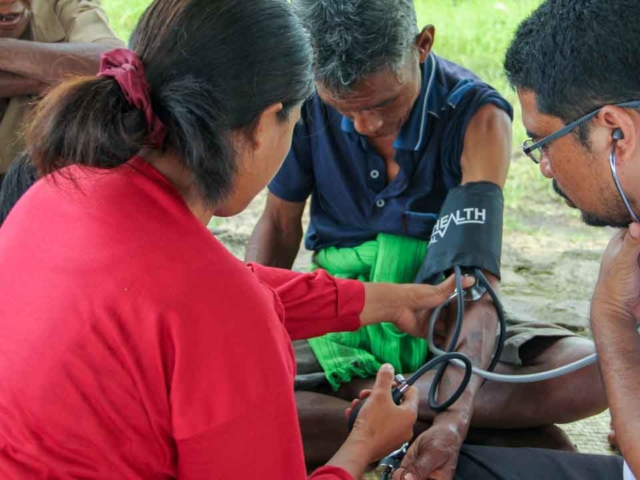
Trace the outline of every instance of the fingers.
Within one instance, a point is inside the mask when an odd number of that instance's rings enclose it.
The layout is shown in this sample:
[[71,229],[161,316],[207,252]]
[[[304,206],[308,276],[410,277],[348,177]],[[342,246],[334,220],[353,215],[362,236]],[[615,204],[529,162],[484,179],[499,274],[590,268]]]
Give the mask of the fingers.
[[382,394],[388,396],[391,400],[391,391],[392,385],[394,381],[394,369],[392,365],[388,364],[383,364],[377,373],[376,380],[374,385],[372,394],[378,395]]
[[633,223],[629,228],[623,238],[622,252],[621,253],[626,256],[636,256],[640,250],[640,224]]
[[372,390],[370,389],[365,389],[361,391],[358,398],[361,400],[362,400],[370,396],[372,392]]
[[[442,304],[449,299],[449,298],[455,291],[456,286],[455,281],[455,275],[451,275],[437,286],[422,285],[418,288],[430,290],[422,290],[425,292],[421,298],[422,300],[420,308],[432,308]],[[464,290],[472,287],[476,281],[474,276],[462,276],[462,286]]]
[[405,466],[404,460],[401,469],[403,470],[402,474],[399,478],[402,480],[430,479],[436,478],[431,476],[437,468],[437,466],[428,452],[425,452],[417,458],[410,459],[413,460]]
[[628,230],[628,234],[635,239],[640,241],[640,224],[634,222],[629,226]]
[[[431,307],[439,305],[448,299],[455,291],[456,286],[455,281],[455,275],[451,275],[439,284],[434,287],[435,293],[436,293],[437,301],[432,305],[428,305]],[[464,286],[464,278],[463,280],[463,288]]]
[[415,476],[405,468],[401,467],[397,469],[393,475],[392,480],[417,480]]
[[349,419],[349,416],[350,418],[352,412],[362,400],[364,400],[370,396],[373,390],[367,389],[360,391],[359,398],[352,400],[350,406],[346,409],[344,413],[346,418]]
[[402,399],[401,408],[411,413],[417,417],[419,401],[419,393],[417,388],[412,386],[405,391]]

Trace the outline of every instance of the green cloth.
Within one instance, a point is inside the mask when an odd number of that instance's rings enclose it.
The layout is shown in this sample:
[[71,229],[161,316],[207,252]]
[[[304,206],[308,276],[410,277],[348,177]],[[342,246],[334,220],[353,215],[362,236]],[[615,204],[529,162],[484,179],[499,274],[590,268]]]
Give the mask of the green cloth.
[[[324,371],[328,381],[335,391],[342,384],[350,381],[355,377],[367,378],[375,376],[382,363],[390,363],[398,373],[414,372],[425,362],[427,351],[427,343],[424,339],[412,337],[401,332],[390,322],[363,328],[356,332],[332,333],[308,341]],[[313,269],[322,268],[337,278],[357,279],[366,282],[391,283],[412,283],[426,255],[427,242],[408,237],[380,233],[376,239],[352,248],[342,248],[330,247],[315,253]]]

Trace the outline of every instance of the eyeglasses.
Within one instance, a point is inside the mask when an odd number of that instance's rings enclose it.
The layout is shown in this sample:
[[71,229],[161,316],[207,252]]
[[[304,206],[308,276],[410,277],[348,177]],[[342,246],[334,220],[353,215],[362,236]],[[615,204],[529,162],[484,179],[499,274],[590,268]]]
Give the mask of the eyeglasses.
[[[568,124],[564,127],[537,142],[535,142],[531,139],[526,140],[522,146],[523,153],[529,157],[534,163],[539,164],[542,158],[543,154],[542,148],[551,142],[569,133],[583,123],[596,116],[603,107],[599,107],[593,111]],[[615,106],[626,108],[640,108],[640,100],[635,100],[612,104]]]

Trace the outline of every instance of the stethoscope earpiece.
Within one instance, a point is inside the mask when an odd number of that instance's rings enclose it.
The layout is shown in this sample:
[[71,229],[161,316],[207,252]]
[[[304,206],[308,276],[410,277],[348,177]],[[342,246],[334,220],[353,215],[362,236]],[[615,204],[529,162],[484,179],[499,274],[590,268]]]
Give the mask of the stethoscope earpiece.
[[613,130],[613,135],[612,133],[613,139],[613,140],[617,140],[616,141],[620,140],[624,138],[624,135],[621,129],[617,128]]

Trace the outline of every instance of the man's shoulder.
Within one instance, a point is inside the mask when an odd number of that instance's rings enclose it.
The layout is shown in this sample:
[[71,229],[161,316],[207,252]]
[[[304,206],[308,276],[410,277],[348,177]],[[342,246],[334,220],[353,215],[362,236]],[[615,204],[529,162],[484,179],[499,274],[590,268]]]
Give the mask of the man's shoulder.
[[325,133],[334,126],[340,127],[343,116],[330,106],[324,103],[316,92],[308,99],[304,103],[301,110],[301,116],[300,121],[296,130],[303,130],[307,133],[313,131],[316,135]]
[[509,104],[499,92],[470,69],[442,57],[436,57],[439,72],[438,79],[445,103],[454,109],[464,110],[468,108],[475,110],[485,103],[492,103],[506,111],[511,112],[511,107]]
[[445,58],[440,56],[434,55],[439,68],[445,78],[455,81],[466,79],[477,81],[482,81],[478,75],[470,69]]
[[331,108],[323,102],[316,91],[312,96],[307,99],[304,103],[302,107],[302,111],[303,119],[307,118],[311,116],[325,115]]

